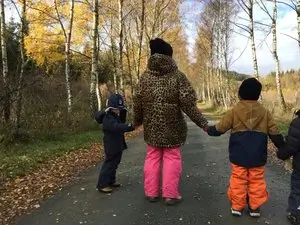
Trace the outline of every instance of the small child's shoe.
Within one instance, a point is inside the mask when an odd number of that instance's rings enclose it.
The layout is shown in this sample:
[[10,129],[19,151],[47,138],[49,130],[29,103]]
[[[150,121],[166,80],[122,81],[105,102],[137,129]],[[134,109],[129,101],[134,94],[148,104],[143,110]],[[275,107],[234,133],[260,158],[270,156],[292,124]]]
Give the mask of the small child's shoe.
[[260,217],[260,208],[258,208],[254,210],[249,207],[249,214],[251,217],[258,218]]
[[113,189],[110,187],[105,187],[103,188],[98,188],[98,191],[104,193],[108,193],[106,194],[111,193],[113,192]]
[[240,210],[236,210],[232,208],[231,209],[231,213],[233,216],[240,217],[242,216],[242,211]]
[[123,186],[119,183],[114,183],[110,185],[110,187],[117,188]]
[[287,218],[292,225],[300,225],[300,217],[292,213],[288,213]]
[[178,198],[165,198],[164,203],[169,206],[178,204],[179,203],[182,201],[182,197],[180,196],[176,197]]
[[146,199],[150,202],[158,202],[159,201],[159,197],[157,197],[147,196]]

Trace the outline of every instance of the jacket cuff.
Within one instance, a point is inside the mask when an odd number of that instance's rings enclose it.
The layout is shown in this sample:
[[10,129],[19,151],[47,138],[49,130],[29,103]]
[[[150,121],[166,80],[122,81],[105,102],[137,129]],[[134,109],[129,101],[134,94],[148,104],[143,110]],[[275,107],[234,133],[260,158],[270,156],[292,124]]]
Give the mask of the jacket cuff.
[[211,136],[220,136],[224,133],[218,131],[216,128],[216,126],[209,126],[207,130],[208,135]]
[[278,135],[269,135],[269,136],[271,140],[277,148],[281,148],[284,147],[285,143],[283,136],[280,134],[276,134]]

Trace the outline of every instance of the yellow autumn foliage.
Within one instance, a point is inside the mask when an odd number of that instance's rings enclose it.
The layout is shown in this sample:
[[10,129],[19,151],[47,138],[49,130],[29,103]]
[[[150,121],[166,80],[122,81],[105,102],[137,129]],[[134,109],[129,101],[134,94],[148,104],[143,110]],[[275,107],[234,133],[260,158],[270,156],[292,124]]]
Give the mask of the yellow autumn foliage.
[[[68,1],[59,3],[56,11],[53,1],[46,0],[34,1],[33,0],[28,2],[28,10],[27,15],[29,23],[29,33],[25,40],[25,47],[28,55],[37,62],[38,65],[43,65],[45,62],[50,63],[63,60],[64,58],[64,52],[65,36],[62,28],[60,22],[61,21],[67,34],[69,27],[68,21],[69,17],[69,5]],[[90,5],[76,2],[74,10],[74,19],[71,43],[71,50],[80,51],[85,42],[89,41],[91,27],[92,13],[90,9]]]

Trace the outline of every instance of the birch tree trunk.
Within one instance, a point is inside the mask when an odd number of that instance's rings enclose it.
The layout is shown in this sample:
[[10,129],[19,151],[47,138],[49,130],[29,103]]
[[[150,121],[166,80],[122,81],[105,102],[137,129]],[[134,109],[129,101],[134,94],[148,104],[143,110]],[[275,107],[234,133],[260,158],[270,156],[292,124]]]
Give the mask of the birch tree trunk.
[[249,10],[248,14],[249,16],[250,24],[249,28],[250,34],[251,45],[252,51],[252,57],[253,61],[254,73],[255,78],[259,79],[258,65],[257,60],[256,47],[255,43],[254,28],[253,10],[253,0],[249,0],[248,10]]
[[[94,0],[93,5],[93,39],[92,60],[91,76],[90,93],[90,109],[93,116],[96,111],[101,109],[101,99],[99,95],[98,80],[98,49],[97,45],[98,41],[98,34],[99,14],[99,0]],[[98,88],[98,93],[97,91]]]
[[145,6],[146,0],[142,0],[142,8],[141,17],[140,19],[141,23],[139,39],[139,46],[138,53],[137,70],[137,82],[139,82],[140,76],[141,59],[142,49],[143,38],[144,34],[145,22]]
[[113,26],[114,22],[113,17],[113,15],[111,15],[110,22],[110,36],[111,48],[113,63],[113,69],[114,67],[113,75],[114,91],[118,90],[119,86],[119,84],[117,74],[117,64],[116,47],[114,37]]
[[67,91],[68,105],[68,111],[69,113],[72,112],[73,99],[72,94],[71,86],[71,82],[70,75],[71,77],[70,70],[70,60],[71,62],[70,55],[70,49],[72,34],[73,23],[74,13],[74,0],[70,0],[70,4],[69,21],[69,28],[67,37],[66,42],[65,53],[66,61],[65,59],[66,64],[65,68],[66,84]]
[[208,65],[205,65],[207,66],[207,72],[206,70],[207,74],[207,81],[206,85],[207,91],[208,101],[210,105],[211,103],[211,84],[210,71],[210,67],[209,69]]
[[65,38],[65,77],[66,81],[67,99],[68,113],[71,113],[72,111],[73,100],[71,87],[70,70],[70,64],[71,60],[70,51],[73,24],[74,12],[74,0],[70,0],[69,2],[70,6],[69,13],[69,26],[68,33],[66,30],[61,17],[59,13],[57,4],[57,0],[54,0],[54,4],[56,13],[62,30]]
[[151,35],[150,37],[152,40],[155,36],[156,38],[156,33],[158,32],[156,32],[158,17],[157,19],[158,15],[157,17],[158,11],[158,0],[154,0],[154,7],[153,11],[154,11],[153,17],[153,21],[151,31]]
[[[133,98],[134,93],[133,86],[133,82],[132,69],[130,59],[130,50],[129,35],[126,35],[125,44],[126,42],[126,49],[127,55],[126,53],[128,66],[128,71],[130,78],[130,86],[131,98]],[[127,30],[126,30],[127,32],[129,31]],[[131,102],[133,103],[132,100]]]
[[300,47],[300,0],[298,0],[297,3],[297,18],[298,26],[297,24],[298,32],[298,39],[299,49]]
[[4,2],[5,1],[1,0],[0,4],[1,18],[1,41],[2,61],[2,67],[3,67],[2,71],[4,86],[4,119],[6,123],[8,123],[10,119],[11,114],[10,97],[10,86],[8,76],[8,69],[7,50],[6,35],[5,12]]
[[276,31],[277,15],[277,0],[274,0],[274,5],[272,22],[272,26],[273,44],[273,55],[275,63],[276,77],[276,82],[277,90],[278,100],[282,109],[282,110],[286,111],[286,105],[283,94],[282,89],[280,74],[280,66],[277,51],[277,35]]
[[25,49],[24,39],[27,32],[27,17],[26,12],[27,2],[26,0],[22,0],[22,14],[20,32],[20,46],[21,64],[21,68],[18,83],[18,87],[16,95],[17,99],[16,100],[16,108],[15,106],[16,114],[16,126],[18,130],[20,127],[20,120],[22,113],[22,88],[23,84],[24,70],[26,66],[27,62],[27,59]]
[[[119,57],[118,70],[118,74],[120,82],[120,87],[121,91],[125,94],[124,88],[123,65],[123,39],[124,25],[123,6],[124,0],[119,0]],[[119,89],[116,90],[119,91]]]

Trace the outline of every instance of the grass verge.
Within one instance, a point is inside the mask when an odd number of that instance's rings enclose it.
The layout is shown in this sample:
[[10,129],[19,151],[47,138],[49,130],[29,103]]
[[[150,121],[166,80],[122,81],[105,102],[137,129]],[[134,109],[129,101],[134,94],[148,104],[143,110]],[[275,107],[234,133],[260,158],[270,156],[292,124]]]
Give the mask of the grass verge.
[[11,146],[8,148],[4,148],[4,146],[0,146],[0,178],[5,179],[10,178],[14,178],[18,176],[22,176],[38,168],[45,163],[50,160],[69,153],[82,148],[86,148],[97,142],[98,142],[102,139],[102,135],[98,128],[98,130],[87,131],[78,133],[69,134],[65,134],[58,136],[53,137],[51,140],[40,140],[33,143],[26,144],[18,144]]
[[220,107],[213,107],[207,104],[203,103],[199,103],[198,106],[202,112],[206,115],[216,117],[220,117],[227,111],[224,108]]

